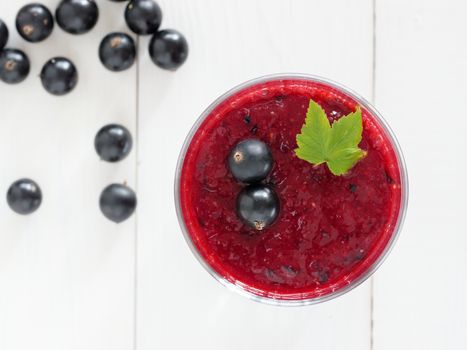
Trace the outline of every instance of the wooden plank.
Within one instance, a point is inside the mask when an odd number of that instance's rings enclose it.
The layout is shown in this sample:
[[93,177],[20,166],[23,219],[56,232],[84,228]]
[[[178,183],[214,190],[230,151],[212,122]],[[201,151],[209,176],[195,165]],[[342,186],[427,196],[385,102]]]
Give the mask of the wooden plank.
[[463,44],[467,27],[465,19],[467,3],[461,0],[440,1],[414,0],[381,1],[377,0],[377,16],[376,103],[398,136],[407,160],[410,179],[409,211],[404,229],[395,250],[375,279],[375,330],[374,337],[376,350],[395,349],[460,349],[467,343],[467,286],[464,277],[467,273],[467,236],[464,222],[467,190],[463,185],[467,168],[465,161],[467,120],[463,112],[463,103],[466,99],[467,83],[467,47]]
[[147,38],[141,38],[140,57],[140,112],[139,127],[140,141],[138,181],[140,190],[140,204],[138,220],[138,275],[137,336],[139,349],[180,349],[184,348],[223,349],[257,348],[288,349],[370,349],[370,284],[366,283],[340,299],[313,307],[299,308],[280,308],[261,305],[229,292],[208,275],[191,254],[180,231],[174,209],[172,186],[177,158],[184,139],[194,121],[208,104],[228,89],[248,79],[266,74],[291,71],[319,74],[339,81],[370,97],[372,84],[372,1],[349,2],[342,0],[327,1],[307,0],[288,2],[276,0],[232,1],[204,0],[162,0],[161,4],[165,16],[163,26],[178,29],[185,33],[191,45],[190,58],[178,72],[165,72],[153,65],[147,54]]
[[[111,30],[126,30],[122,15],[123,5],[103,0],[99,2],[102,17],[91,33],[78,37],[73,37],[56,27],[51,37],[41,44],[29,44],[19,38],[13,25],[17,10],[28,1],[7,1],[0,5],[1,17],[7,21],[12,35],[9,46],[25,49],[32,62],[31,73],[26,81],[16,86],[0,83],[0,98],[2,109],[0,120],[0,191],[2,195],[0,204],[0,349],[11,350],[41,349],[56,350],[100,350],[104,349],[127,350],[133,347],[134,283],[134,244],[135,218],[118,226],[105,219],[100,212],[97,202],[101,191],[108,183],[128,181],[129,186],[135,186],[135,153],[121,163],[112,165],[100,161],[94,150],[93,140],[98,129],[107,123],[116,122],[124,124],[134,133],[136,117],[136,67],[119,74],[109,72],[99,62],[97,50],[101,38]],[[79,71],[79,84],[72,93],[63,97],[55,97],[45,92],[38,77],[42,65],[50,58],[57,55],[68,57],[74,61]],[[21,217],[9,210],[4,196],[11,183],[20,177],[31,177],[39,183],[44,194],[43,204],[37,212],[27,217]],[[44,4],[54,10],[58,1],[42,0]]]

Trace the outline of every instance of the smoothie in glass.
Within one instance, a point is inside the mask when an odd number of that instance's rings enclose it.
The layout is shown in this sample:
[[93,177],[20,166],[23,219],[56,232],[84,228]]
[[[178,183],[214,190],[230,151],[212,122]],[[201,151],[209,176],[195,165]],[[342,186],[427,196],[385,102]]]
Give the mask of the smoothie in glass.
[[[403,159],[394,136],[377,111],[366,101],[344,87],[320,78],[301,75],[267,77],[248,82],[232,90],[213,103],[204,113],[190,132],[180,156],[175,187],[177,207],[180,223],[188,243],[199,260],[213,276],[226,285],[254,299],[268,303],[292,305],[310,304],[329,299],[348,291],[363,281],[377,268],[389,251],[397,236],[403,220],[407,196],[407,182]],[[320,104],[331,123],[361,107],[363,130],[359,147],[366,152],[364,158],[342,176],[333,175],[325,164],[316,166],[298,158],[295,153],[297,136],[303,126],[310,99]],[[259,140],[268,146],[273,160],[272,168],[261,183],[271,188],[277,194],[278,212],[273,224],[259,230],[246,224],[239,216],[237,197],[246,186],[233,176],[229,168],[228,158],[233,148],[242,140]]]

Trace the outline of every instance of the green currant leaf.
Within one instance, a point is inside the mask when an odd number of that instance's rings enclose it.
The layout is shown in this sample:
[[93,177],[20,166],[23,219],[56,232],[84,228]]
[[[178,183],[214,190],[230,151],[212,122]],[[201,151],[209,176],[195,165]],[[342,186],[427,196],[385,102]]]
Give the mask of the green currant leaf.
[[329,169],[333,174],[338,176],[346,173],[360,160],[366,155],[366,152],[357,146],[361,141],[363,129],[362,120],[362,115],[360,107],[354,112],[347,115],[334,122],[331,126],[324,110],[315,101],[310,100],[309,106],[303,127],[300,134],[297,135],[297,143],[298,147],[295,151],[298,158],[305,160],[314,165],[326,163]]

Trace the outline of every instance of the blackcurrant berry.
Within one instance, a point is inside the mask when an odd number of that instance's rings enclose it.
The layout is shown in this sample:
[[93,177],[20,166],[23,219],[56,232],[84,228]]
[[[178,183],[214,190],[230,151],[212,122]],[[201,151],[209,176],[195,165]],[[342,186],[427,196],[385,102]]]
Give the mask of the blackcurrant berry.
[[82,34],[87,32],[93,28],[97,22],[99,14],[98,7],[94,0],[62,0],[56,10],[56,20],[58,25],[67,32],[73,34]]
[[136,48],[134,40],[129,35],[122,33],[111,33],[105,36],[100,45],[99,50],[99,56],[101,61],[106,68],[112,71],[122,71],[131,67],[135,61],[136,55]]
[[18,83],[22,81],[28,76],[30,69],[30,63],[27,55],[23,52],[19,50],[7,48],[0,52],[0,79],[6,83],[13,84]]
[[135,210],[137,205],[137,200],[135,192],[127,186],[118,184],[111,184],[104,189],[100,197],[100,208],[105,217],[114,222],[117,223],[123,222],[131,216]]
[[120,161],[126,157],[130,152],[132,148],[132,137],[128,129],[120,125],[115,124],[111,124],[105,126],[99,130],[95,138],[95,148],[97,153],[102,160],[110,162],[115,162]]
[[237,198],[237,212],[239,217],[249,226],[258,230],[263,230],[274,222],[278,215],[279,211],[279,200],[276,194],[270,187],[262,185],[251,185],[244,188],[239,194]]
[[151,39],[149,46],[149,54],[155,64],[161,68],[169,70],[175,70],[181,66],[187,59],[189,50],[187,41],[183,35],[177,31],[168,29],[157,32]]
[[247,139],[237,144],[232,150],[228,159],[228,165],[233,176],[239,181],[247,183],[257,182],[263,180],[270,172],[273,166],[273,158],[268,146],[262,141],[255,139]]
[[162,19],[162,12],[160,8],[157,3],[153,0],[131,0],[128,4],[125,11],[125,19],[128,26],[133,32],[137,34],[142,35],[154,34],[158,29],[161,23]]
[[13,183],[10,187],[7,193],[7,200],[8,204],[12,210],[19,214],[24,215],[30,214],[37,210],[41,204],[42,200],[42,195],[41,190],[37,184],[33,180],[27,179],[20,179]]
[[8,40],[9,36],[9,32],[7,27],[5,23],[0,19],[0,51],[4,48]]
[[30,42],[39,42],[46,39],[52,32],[54,25],[53,17],[48,8],[41,4],[36,3],[32,3],[21,8],[16,17],[16,27],[20,35],[26,40]]
[[75,66],[69,59],[62,57],[55,57],[46,62],[42,69],[40,76],[43,87],[50,93],[58,96],[66,94],[73,90],[78,81],[78,74]]

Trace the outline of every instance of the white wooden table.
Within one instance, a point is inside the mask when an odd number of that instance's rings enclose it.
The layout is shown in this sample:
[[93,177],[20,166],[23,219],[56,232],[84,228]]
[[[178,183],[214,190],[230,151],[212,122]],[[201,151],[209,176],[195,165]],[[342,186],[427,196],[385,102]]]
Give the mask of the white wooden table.
[[[467,121],[464,104],[467,96],[467,2],[463,0],[294,0],[159,0],[164,12],[163,27],[173,27],[187,34],[191,51],[187,63],[176,73],[163,71],[154,66],[147,54],[148,37],[139,38],[139,58],[137,64],[124,73],[112,73],[104,69],[97,57],[97,45],[107,32],[119,30],[128,31],[122,18],[124,4],[98,0],[101,14],[99,23],[91,33],[75,38],[56,27],[51,37],[41,44],[29,44],[18,37],[13,25],[16,12],[27,0],[1,1],[0,16],[8,23],[11,33],[10,46],[25,49],[32,61],[30,78],[16,86],[0,85],[0,195],[19,177],[31,177],[41,185],[45,198],[39,211],[27,218],[15,215],[0,196],[0,350],[12,350],[286,349],[295,350],[315,349],[378,350],[411,349],[463,349],[467,343],[467,258],[466,199]],[[393,128],[405,153],[410,177],[410,206],[404,229],[397,246],[374,278],[341,298],[320,305],[302,308],[282,308],[260,305],[229,292],[206,273],[191,254],[182,237],[175,214],[172,190],[176,159],[185,136],[198,115],[215,97],[237,84],[254,77],[277,72],[302,72],[320,75],[341,82],[373,100]],[[93,137],[99,128],[109,122],[123,123],[135,135],[135,147],[130,157],[117,164],[100,163],[93,149]],[[137,214],[119,226],[108,221],[101,215],[97,203],[100,192],[108,183],[125,181],[137,191],[139,199]],[[44,61],[59,54],[74,60],[81,74],[78,86],[70,95],[59,98],[46,94],[37,76]],[[58,0],[41,1],[54,10]]]

